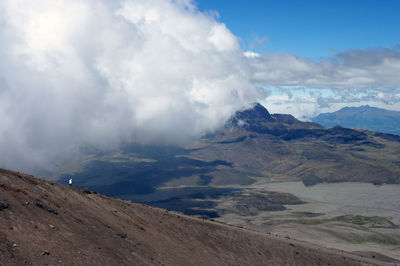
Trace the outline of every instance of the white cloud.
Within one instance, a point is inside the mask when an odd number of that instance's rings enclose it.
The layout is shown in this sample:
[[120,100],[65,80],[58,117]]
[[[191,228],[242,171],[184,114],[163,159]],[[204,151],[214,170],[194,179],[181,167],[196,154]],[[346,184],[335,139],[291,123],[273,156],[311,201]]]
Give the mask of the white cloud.
[[352,89],[356,91],[368,89],[372,89],[380,91],[392,91],[400,87],[400,77],[398,74],[400,70],[400,47],[396,47],[392,49],[381,48],[362,50],[352,50],[337,54],[328,60],[323,60],[319,63],[301,58],[291,54],[280,54],[268,53],[260,57],[251,58],[251,63],[255,69],[253,77],[253,82],[267,85],[284,86],[289,85],[304,86],[312,88],[329,89]]
[[268,108],[271,113],[289,113],[302,120],[309,120],[309,118],[315,116],[319,113],[336,111],[346,106],[354,106],[369,105],[381,108],[400,111],[400,97],[391,93],[381,92],[377,92],[373,90],[368,90],[356,92],[349,90],[342,90],[340,91],[324,89],[310,89],[302,87],[294,87],[274,88],[269,88],[270,94],[261,103]]
[[218,51],[231,51],[238,50],[238,44],[236,39],[231,32],[227,29],[225,25],[221,24],[218,24],[213,26],[212,30],[209,35],[208,40],[209,41],[213,44]]
[[82,145],[91,144],[103,147],[113,146],[123,141],[182,143],[220,126],[235,111],[264,96],[250,81],[250,69],[236,38],[226,27],[207,14],[197,11],[191,1],[141,0],[96,1],[60,0],[2,0],[0,4],[0,109],[0,150],[0,166],[20,170],[32,170],[38,167],[47,167],[74,152]]
[[245,57],[246,56],[248,58],[256,58],[262,56],[259,54],[251,51],[247,51],[243,53]]
[[[361,50],[352,50],[337,54],[330,58],[317,62],[301,58],[291,54],[284,54],[268,53],[258,57],[247,57],[254,70],[253,82],[263,87],[279,89],[281,95],[291,96],[287,100],[277,101],[271,95],[264,100],[264,104],[273,112],[282,112],[291,113],[297,117],[302,118],[315,115],[320,112],[331,110],[340,105],[355,105],[368,104],[396,110],[400,110],[400,100],[398,96],[400,89],[400,47],[395,47],[391,49],[381,48]],[[308,100],[301,99],[298,94],[305,89],[309,92]]]

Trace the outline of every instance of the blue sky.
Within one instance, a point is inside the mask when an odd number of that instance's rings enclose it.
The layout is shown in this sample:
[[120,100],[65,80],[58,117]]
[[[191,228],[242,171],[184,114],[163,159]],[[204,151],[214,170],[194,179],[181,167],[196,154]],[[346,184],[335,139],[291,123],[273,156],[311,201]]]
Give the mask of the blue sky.
[[217,18],[221,23],[225,23],[228,29],[239,38],[243,51],[252,51],[259,54],[252,59],[255,71],[253,80],[267,91],[268,95],[262,102],[272,112],[292,114],[299,118],[307,119],[319,113],[335,111],[345,106],[359,106],[365,104],[400,111],[400,81],[398,74],[400,70],[400,1],[392,0],[337,0],[333,1],[321,0],[296,1],[292,0],[252,0],[246,1],[194,0],[198,8],[201,12],[214,11],[218,13]]
[[[400,1],[392,0],[337,0],[333,1],[315,0],[300,1],[286,0],[252,0],[246,1],[196,0],[199,9],[203,11],[210,10],[217,11],[220,16],[219,20],[227,25],[231,31],[242,39],[242,47],[246,50],[252,48],[258,52],[287,52],[304,57],[310,57],[317,60],[321,57],[327,57],[335,53],[351,49],[360,49],[378,47],[385,47],[390,48],[400,43],[400,21],[399,17],[400,7]],[[263,43],[257,43],[257,38],[262,39],[267,36],[268,41]]]

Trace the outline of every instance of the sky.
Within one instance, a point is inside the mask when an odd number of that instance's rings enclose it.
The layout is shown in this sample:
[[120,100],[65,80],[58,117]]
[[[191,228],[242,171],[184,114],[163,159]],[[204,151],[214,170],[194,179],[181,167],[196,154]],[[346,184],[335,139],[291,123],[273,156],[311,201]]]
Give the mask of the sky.
[[58,168],[69,158],[77,158],[83,148],[113,149],[126,142],[178,145],[186,145],[203,135],[220,128],[236,111],[251,107],[251,103],[260,102],[272,113],[288,113],[305,120],[321,112],[332,111],[341,107],[366,104],[400,111],[400,56],[399,23],[394,16],[399,7],[398,1],[300,1],[246,1],[160,0],[1,0],[0,5],[0,122],[0,151],[0,167],[30,172],[40,169],[51,171]]
[[[358,53],[365,53],[356,57],[359,61],[364,60],[366,64],[374,58],[398,58],[400,39],[400,21],[397,16],[400,9],[400,2],[388,0],[347,0],[328,1],[310,0],[306,1],[278,0],[229,1],[207,0],[195,0],[200,10],[207,12],[214,11],[219,21],[225,23],[232,33],[240,38],[240,44],[243,50],[266,55],[289,54],[299,58],[306,62],[328,62]],[[399,86],[398,80],[392,87],[398,87],[391,93],[382,93],[373,89],[376,83],[364,87],[368,92],[355,90],[350,82],[347,86],[348,98],[343,90],[338,94],[334,85],[331,91],[328,86],[312,88],[304,82],[293,82],[289,88],[283,81],[281,86],[266,86],[271,95],[262,103],[273,112],[285,112],[294,114],[296,117],[306,119],[321,112],[334,111],[345,106],[359,106],[365,104],[396,110],[400,110],[400,104],[398,100],[390,102],[387,98],[398,98]],[[397,55],[386,56],[385,52],[393,52]],[[310,97],[310,93],[321,97]],[[382,71],[393,71],[382,68]],[[290,101],[289,97],[293,97],[294,101]],[[358,70],[364,70],[370,66],[366,65],[364,69]]]
[[[218,12],[220,21],[226,24],[231,31],[242,39],[242,45],[245,50],[254,47],[255,52],[288,52],[303,57],[310,57],[314,59],[330,56],[335,53],[352,49],[361,49],[377,47],[394,47],[400,43],[400,36],[399,32],[400,22],[398,15],[400,8],[400,2],[391,0],[338,0],[334,1],[314,0],[301,1],[285,0],[250,0],[245,2],[241,1],[201,0],[196,0],[200,10],[208,11],[213,10]],[[257,38],[265,41],[263,46],[257,43]]]

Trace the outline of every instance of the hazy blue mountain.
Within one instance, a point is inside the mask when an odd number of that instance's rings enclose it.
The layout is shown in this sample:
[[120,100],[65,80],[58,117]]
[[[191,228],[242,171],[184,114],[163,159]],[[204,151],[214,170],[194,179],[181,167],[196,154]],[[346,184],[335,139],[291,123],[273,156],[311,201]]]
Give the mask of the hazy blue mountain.
[[320,124],[326,127],[333,127],[338,125],[342,127],[351,128],[359,128],[374,131],[395,134],[400,135],[400,111],[392,111],[384,109],[373,107],[366,105],[367,106],[353,107],[346,107],[332,113],[324,113],[320,114],[312,119],[312,121]]

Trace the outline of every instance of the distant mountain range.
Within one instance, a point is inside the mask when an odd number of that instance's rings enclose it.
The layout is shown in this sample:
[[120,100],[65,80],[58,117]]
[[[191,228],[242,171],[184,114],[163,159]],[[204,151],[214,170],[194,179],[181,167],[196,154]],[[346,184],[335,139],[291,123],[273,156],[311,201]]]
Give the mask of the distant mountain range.
[[326,127],[333,127],[338,125],[342,127],[351,128],[357,128],[380,132],[400,135],[400,111],[393,111],[369,106],[368,104],[364,106],[356,107],[346,107],[332,113],[322,113],[312,119],[312,121],[320,124]]

